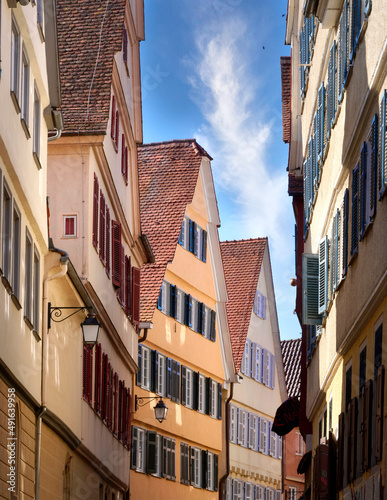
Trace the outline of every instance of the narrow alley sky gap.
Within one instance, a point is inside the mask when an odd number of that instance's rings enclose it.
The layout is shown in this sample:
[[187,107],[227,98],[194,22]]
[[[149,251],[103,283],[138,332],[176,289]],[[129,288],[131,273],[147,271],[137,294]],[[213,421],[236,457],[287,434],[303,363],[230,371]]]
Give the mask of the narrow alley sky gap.
[[175,139],[196,138],[214,159],[212,165],[221,220],[220,239],[227,240],[268,236],[273,272],[281,339],[300,337],[300,326],[293,312],[295,305],[295,289],[290,286],[290,279],[295,276],[294,251],[294,220],[290,198],[287,194],[287,162],[288,146],[282,142],[280,56],[290,55],[290,48],[284,45],[287,1],[283,0],[268,2],[260,0],[145,0],[145,25],[146,41],[141,43],[141,52],[144,142],[156,142]]

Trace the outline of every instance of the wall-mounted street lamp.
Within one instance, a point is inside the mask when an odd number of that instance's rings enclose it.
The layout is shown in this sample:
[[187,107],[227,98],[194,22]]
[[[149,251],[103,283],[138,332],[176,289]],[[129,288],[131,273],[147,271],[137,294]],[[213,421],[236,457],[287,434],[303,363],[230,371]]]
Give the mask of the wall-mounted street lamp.
[[140,407],[144,406],[154,400],[159,399],[154,409],[155,414],[155,418],[161,423],[166,419],[168,409],[165,404],[161,397],[158,396],[154,397],[139,397],[135,394],[135,412]]
[[[99,329],[101,325],[95,315],[92,311],[92,309],[85,306],[81,307],[63,307],[51,306],[50,301],[48,304],[48,331],[51,327],[51,321],[58,322],[56,323],[62,322],[79,312],[84,312],[88,311],[88,315],[84,321],[81,325],[83,334],[84,343],[91,348],[96,344],[98,337]],[[73,310],[73,312],[62,318],[63,310]]]

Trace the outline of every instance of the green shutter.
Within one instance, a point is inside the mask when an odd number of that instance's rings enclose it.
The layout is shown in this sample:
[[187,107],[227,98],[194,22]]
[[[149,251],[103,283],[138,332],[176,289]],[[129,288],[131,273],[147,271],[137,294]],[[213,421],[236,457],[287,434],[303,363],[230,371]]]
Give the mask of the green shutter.
[[157,471],[157,442],[156,438],[158,433],[151,431],[147,431],[146,455],[146,472],[149,474],[155,474]]
[[328,298],[328,261],[329,243],[326,235],[324,238],[320,240],[319,246],[318,263],[318,313],[321,314],[325,312],[327,308]]
[[351,233],[351,256],[355,255],[358,251],[359,229],[359,163],[353,170],[352,183],[352,210]]
[[318,255],[304,253],[302,257],[302,268],[303,290],[303,324],[315,325],[322,323],[322,318],[318,311]]

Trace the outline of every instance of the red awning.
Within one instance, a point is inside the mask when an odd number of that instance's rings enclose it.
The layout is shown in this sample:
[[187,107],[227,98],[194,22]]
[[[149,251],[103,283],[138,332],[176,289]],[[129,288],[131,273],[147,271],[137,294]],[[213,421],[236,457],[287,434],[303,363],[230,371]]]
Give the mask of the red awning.
[[299,417],[300,405],[299,401],[297,397],[292,397],[285,401],[277,410],[272,428],[272,431],[276,433],[280,436],[283,436],[287,434],[294,428],[299,426]]

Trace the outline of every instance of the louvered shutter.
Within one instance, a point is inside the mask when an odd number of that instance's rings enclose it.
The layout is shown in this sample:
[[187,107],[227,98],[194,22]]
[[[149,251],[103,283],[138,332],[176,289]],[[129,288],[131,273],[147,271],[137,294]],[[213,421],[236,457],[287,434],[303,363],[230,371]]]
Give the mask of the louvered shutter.
[[339,415],[338,424],[338,429],[339,433],[338,440],[338,448],[337,479],[336,487],[337,491],[343,490],[343,479],[344,461],[344,457],[345,441],[344,437],[345,433],[345,416],[344,412]]
[[376,202],[377,198],[376,194],[377,188],[377,176],[378,154],[378,116],[376,113],[372,122],[370,138],[371,152],[370,184],[370,221],[372,221],[375,216],[377,203]]
[[98,246],[98,226],[99,204],[99,183],[96,174],[94,174],[94,184],[93,207],[93,237],[92,239],[93,245],[97,250]]
[[332,287],[331,298],[338,285],[339,279],[339,233],[340,213],[338,209],[333,218],[332,227],[332,233],[331,256],[331,266],[330,264],[331,272],[331,279]]
[[186,377],[187,370],[185,366],[182,366],[181,369],[181,403],[184,405],[186,405],[186,391],[187,375]]
[[351,29],[352,27],[351,40],[351,56],[350,60],[352,61],[355,55],[360,34],[361,26],[361,6],[362,2],[359,0],[352,0],[351,7],[352,7],[351,18],[352,24]]
[[118,384],[119,382],[118,375],[115,371],[113,381],[114,379],[114,394],[113,396],[114,400],[114,404],[113,425],[113,432],[117,437],[118,431],[118,405],[119,389]]
[[190,484],[193,485],[195,484],[195,449],[192,447],[190,447]]
[[116,108],[115,97],[113,94],[112,99],[111,118],[111,137],[114,141],[115,135],[115,120]]
[[108,357],[106,353],[102,353],[102,388],[101,409],[101,418],[106,421],[107,409],[107,377]]
[[376,411],[376,441],[375,456],[377,463],[382,459],[383,443],[383,432],[384,416],[383,412],[384,404],[384,391],[385,369],[383,364],[378,369],[377,374]]
[[318,312],[318,303],[319,263],[319,256],[314,254],[306,254],[304,253],[302,257],[303,287],[303,324],[311,325],[322,324],[322,317]]
[[372,380],[368,380],[362,389],[362,423],[361,428],[362,450],[362,472],[370,468],[372,434],[371,427],[372,403],[372,388],[373,390]]
[[199,372],[193,372],[193,407],[192,405],[193,410],[198,410],[199,396]]
[[123,60],[126,65],[128,61],[128,39],[126,27],[124,25],[123,34]]
[[97,342],[95,349],[95,378],[94,401],[94,408],[97,413],[99,413],[100,409],[101,382],[101,344]]
[[207,376],[205,385],[206,387],[205,407],[205,412],[208,416],[210,413],[212,397],[212,389],[211,378]]
[[339,62],[338,93],[338,97],[340,103],[343,100],[344,90],[348,69],[348,0],[344,0],[343,8],[341,16],[339,22],[339,35],[338,56]]
[[366,218],[367,214],[366,198],[367,190],[367,183],[370,183],[367,179],[367,145],[364,141],[361,152],[359,166],[359,236],[360,240],[363,238],[365,230],[369,222]]
[[356,478],[356,469],[357,447],[357,433],[358,405],[358,401],[356,397],[350,401],[349,426],[350,424],[349,433],[348,459],[349,471],[349,482],[353,482]]
[[87,401],[88,388],[87,390],[88,378],[88,354],[87,350],[90,348],[88,346],[84,344],[83,347],[83,396]]
[[214,470],[213,475],[214,487],[214,491],[218,491],[218,480],[219,482],[218,475],[218,455],[216,454],[214,454]]
[[141,281],[140,268],[134,267],[132,269],[132,296],[133,300],[132,305],[132,323],[138,327],[140,320],[140,295]]
[[201,487],[204,489],[208,488],[207,487],[208,481],[208,451],[204,450],[201,450],[201,455],[202,475],[202,483]]
[[87,399],[90,405],[92,402],[92,392],[93,372],[93,350],[90,348],[88,348],[88,397]]
[[318,105],[317,114],[318,126],[317,149],[317,155],[318,155],[317,159],[320,166],[321,166],[323,162],[325,143],[326,134],[325,125],[326,122],[325,117],[325,88],[323,83],[319,86],[318,95]]
[[119,136],[120,126],[119,122],[120,122],[118,109],[116,112],[115,123],[115,142],[116,152],[118,152],[119,140]]
[[215,342],[216,338],[216,314],[214,310],[211,310],[210,314],[211,314],[210,333],[210,340],[214,342]]
[[136,385],[141,386],[142,382],[142,344],[138,345],[138,370],[136,376]]
[[111,225],[110,216],[110,211],[108,207],[106,207],[106,257],[105,264],[106,272],[109,278],[110,278],[110,240],[111,236],[110,231],[110,223]]
[[137,463],[138,443],[138,431],[136,427],[132,427],[132,441],[131,460],[131,467],[134,469],[138,468],[137,467]]
[[121,285],[121,226],[117,221],[112,220],[112,279],[112,283],[115,287],[119,288]]
[[126,177],[125,164],[125,151],[126,145],[125,136],[126,135],[122,134],[121,149],[121,172],[124,177]]
[[378,182],[379,200],[383,196],[387,183],[387,155],[386,124],[386,108],[387,94],[386,90],[384,90],[380,105],[379,126],[379,151],[378,174]]
[[222,418],[222,384],[218,383],[217,388],[218,386],[217,397],[218,402],[217,406],[218,412],[217,417],[220,421]]
[[204,262],[206,262],[207,256],[207,231],[203,230],[202,235],[202,243],[201,256],[201,260]]
[[123,380],[122,399],[122,407],[121,420],[122,418],[121,429],[122,429],[121,438],[122,444],[126,445],[126,440],[127,420],[127,395],[128,397],[127,389],[125,386],[125,384]]
[[155,350],[151,350],[151,357],[150,378],[150,391],[152,392],[156,392],[157,388],[158,364],[158,352]]
[[107,405],[106,419],[108,427],[111,431],[112,427],[112,374],[112,370],[110,362],[108,362],[107,373]]
[[302,28],[300,33],[299,40],[299,49],[300,71],[300,86],[301,96],[304,97],[305,87],[305,36],[304,29]]
[[124,164],[124,176],[126,184],[128,183],[128,174],[129,156],[129,151],[127,146],[125,147]]
[[330,49],[330,55],[328,65],[328,74],[327,97],[327,139],[329,140],[331,133],[331,129],[333,125],[335,119],[336,109],[336,64],[336,42],[334,41]]
[[130,318],[132,306],[131,308],[132,303],[131,290],[131,258],[127,256],[125,256],[125,296],[126,316]]
[[122,427],[123,401],[123,381],[119,381],[118,402],[118,438],[121,442],[122,438]]
[[106,234],[105,233],[106,227],[105,198],[103,193],[101,189],[100,192],[100,207],[99,230],[99,256],[103,263],[105,263],[105,238]]
[[304,194],[303,198],[304,206],[304,219],[305,227],[307,227],[309,220],[309,198],[310,200],[309,191],[310,187],[309,178],[308,162],[306,159],[303,164],[303,188]]
[[328,244],[328,239],[329,238],[325,237],[320,240],[319,247],[319,269],[318,278],[319,282],[318,293],[318,302],[319,304],[318,313],[321,314],[325,312],[327,308],[328,296],[328,286],[327,288],[328,280],[328,253],[329,249]]
[[189,294],[185,294],[185,298],[184,315],[184,323],[185,325],[190,327],[192,326],[191,313],[192,304],[191,297]]
[[131,443],[131,430],[132,412],[131,407],[132,409],[132,396],[128,387],[127,392],[127,408],[126,415],[127,413],[126,424],[127,425],[126,432],[126,445],[130,451]]
[[156,461],[157,453],[157,433],[152,431],[147,431],[146,455],[146,472],[149,474],[155,474],[157,471],[157,459]]
[[176,311],[176,286],[174,285],[170,285],[170,289],[169,290],[170,294],[169,307],[169,315],[173,318],[175,317]]
[[352,210],[351,233],[351,256],[355,255],[358,251],[359,229],[359,163],[353,170],[352,179]]
[[204,309],[203,304],[202,302],[198,302],[197,309],[198,318],[197,319],[197,332],[199,333],[203,333],[203,311]]
[[195,247],[195,230],[194,232],[195,223],[191,220],[189,220],[189,251],[193,253],[194,253]]
[[344,194],[343,205],[343,224],[342,222],[343,227],[342,250],[342,277],[346,277],[348,266],[348,225],[349,203],[349,191],[350,190],[346,189]]
[[167,397],[172,399],[172,360],[171,358],[167,358],[166,363],[166,395]]

